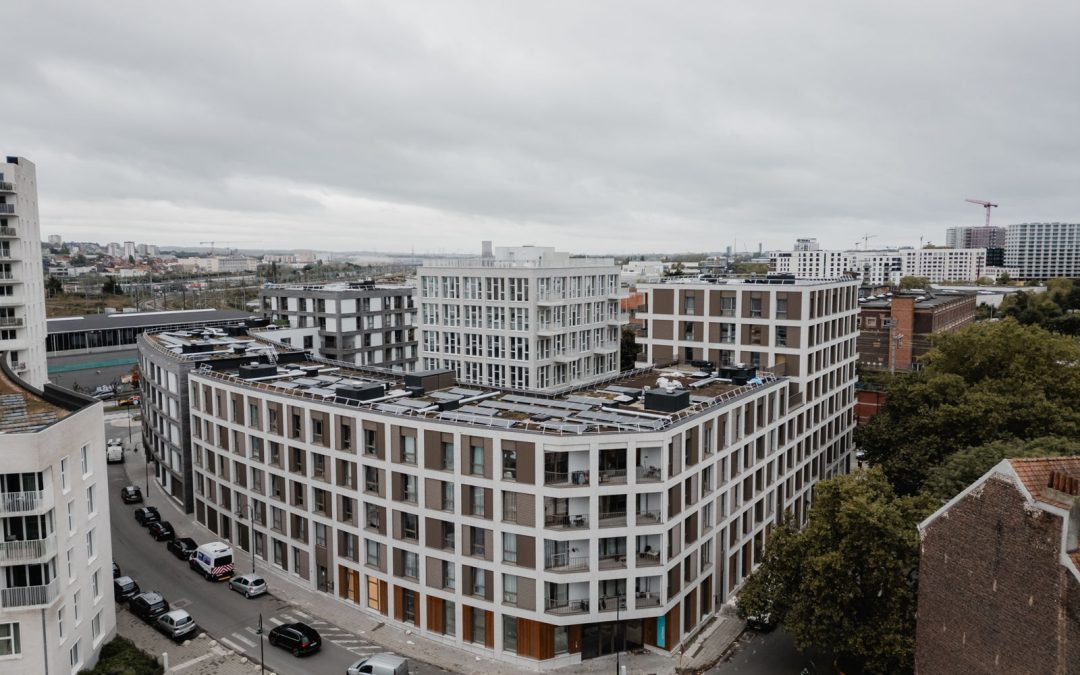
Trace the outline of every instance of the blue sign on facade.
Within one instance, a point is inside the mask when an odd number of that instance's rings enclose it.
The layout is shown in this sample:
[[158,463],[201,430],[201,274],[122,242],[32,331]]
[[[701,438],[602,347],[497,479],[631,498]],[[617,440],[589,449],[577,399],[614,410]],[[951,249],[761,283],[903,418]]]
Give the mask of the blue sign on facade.
[[661,616],[657,618],[657,646],[661,648],[666,648],[666,616]]

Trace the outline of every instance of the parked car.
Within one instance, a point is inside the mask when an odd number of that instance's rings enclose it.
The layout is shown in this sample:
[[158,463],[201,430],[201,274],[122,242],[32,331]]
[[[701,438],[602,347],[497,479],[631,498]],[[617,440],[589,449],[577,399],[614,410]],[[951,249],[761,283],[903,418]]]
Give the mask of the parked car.
[[117,404],[119,407],[134,406],[138,406],[140,403],[140,397],[136,395],[131,397],[119,400]]
[[119,565],[115,561],[112,563],[113,579],[117,578],[121,576],[121,569]]
[[137,582],[129,576],[121,576],[114,579],[114,598],[116,602],[124,602],[128,601],[133,597],[139,594],[141,590]]
[[137,508],[134,513],[135,520],[142,526],[147,526],[152,523],[160,521],[161,517],[156,507],[150,506]]
[[148,591],[135,596],[129,602],[129,610],[136,616],[148,622],[153,622],[160,616],[170,610],[169,604],[165,599],[162,594],[156,591]]
[[296,656],[312,653],[319,650],[321,646],[321,640],[317,630],[303,623],[296,623],[283,624],[274,628],[269,632],[268,639],[270,645],[281,647],[290,651]]
[[143,497],[139,486],[129,485],[121,488],[121,499],[124,504],[139,503],[143,502]]
[[408,661],[404,658],[390,653],[385,653],[373,655],[358,661],[347,668],[346,675],[409,675]]
[[168,540],[175,538],[175,531],[172,525],[167,521],[159,521],[151,523],[148,527],[148,531],[153,538],[157,541]]
[[169,541],[167,545],[167,550],[181,560],[189,560],[194,553],[198,546],[196,542],[192,538],[186,537],[181,538],[175,538]]
[[197,626],[194,620],[186,610],[171,610],[159,616],[154,624],[157,629],[171,639],[178,642],[182,641],[186,635],[194,637],[194,634],[197,630]]
[[262,577],[255,574],[245,574],[240,576],[232,578],[229,582],[230,588],[243,594],[248,598],[254,597],[263,594],[267,592],[267,585],[265,581]]
[[234,575],[233,551],[231,547],[223,542],[208,542],[199,546],[189,560],[189,566],[194,570],[200,573],[209,581],[219,581],[230,578]]
[[119,444],[110,444],[107,447],[106,460],[107,464],[122,463],[125,461],[123,447]]

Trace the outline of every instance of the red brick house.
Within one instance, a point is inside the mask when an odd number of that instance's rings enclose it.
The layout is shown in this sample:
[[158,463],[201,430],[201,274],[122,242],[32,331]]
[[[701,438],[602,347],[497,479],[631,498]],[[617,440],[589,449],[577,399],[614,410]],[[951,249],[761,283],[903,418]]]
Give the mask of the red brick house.
[[921,542],[916,657],[916,671],[928,675],[947,673],[1001,673],[1060,674],[1080,671],[1080,457],[1004,460],[919,525]]

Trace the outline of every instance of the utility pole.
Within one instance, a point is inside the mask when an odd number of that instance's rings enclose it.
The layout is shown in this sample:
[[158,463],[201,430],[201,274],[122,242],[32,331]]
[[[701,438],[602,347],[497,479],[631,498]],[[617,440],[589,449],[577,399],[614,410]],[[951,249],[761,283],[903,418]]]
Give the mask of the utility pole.
[[263,619],[261,611],[259,617],[257,633],[259,637],[260,657],[260,673],[265,673],[264,655],[263,630]]

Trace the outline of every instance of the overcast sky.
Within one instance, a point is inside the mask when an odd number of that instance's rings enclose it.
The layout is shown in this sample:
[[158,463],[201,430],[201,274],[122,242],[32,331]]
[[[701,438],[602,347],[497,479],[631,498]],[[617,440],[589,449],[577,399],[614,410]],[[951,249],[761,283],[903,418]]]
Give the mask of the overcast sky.
[[37,164],[42,235],[61,234],[65,239],[191,245],[210,239],[233,246],[448,253],[478,251],[482,238],[504,245],[551,245],[576,252],[691,251],[790,247],[797,236],[816,236],[825,247],[848,248],[869,234],[871,245],[943,243],[946,226],[982,223],[983,210],[964,198],[993,199],[996,224],[1080,218],[1080,2],[865,2],[597,2],[379,3],[269,0],[194,2],[4,0],[0,13],[5,28],[0,95],[0,153],[26,156]]

